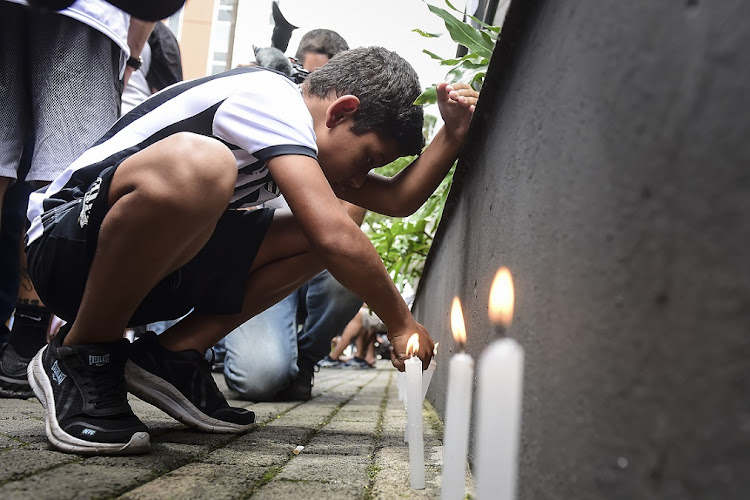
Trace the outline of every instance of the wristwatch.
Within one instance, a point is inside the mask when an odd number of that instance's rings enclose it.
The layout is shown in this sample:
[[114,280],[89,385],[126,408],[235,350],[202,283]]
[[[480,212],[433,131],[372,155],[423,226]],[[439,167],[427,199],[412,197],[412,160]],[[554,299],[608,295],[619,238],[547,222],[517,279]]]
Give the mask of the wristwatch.
[[126,65],[130,67],[134,70],[138,70],[141,66],[143,62],[143,61],[141,57],[129,57],[126,62]]

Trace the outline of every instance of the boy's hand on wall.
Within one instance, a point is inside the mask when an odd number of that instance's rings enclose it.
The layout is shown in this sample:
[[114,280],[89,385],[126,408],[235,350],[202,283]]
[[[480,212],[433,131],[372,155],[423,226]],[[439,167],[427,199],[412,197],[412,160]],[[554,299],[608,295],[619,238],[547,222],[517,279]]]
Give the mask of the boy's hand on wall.
[[446,84],[448,83],[440,83],[437,87],[437,101],[446,129],[450,136],[460,141],[464,139],[480,93],[473,89],[470,85],[462,83]]
[[426,329],[421,324],[414,322],[412,327],[394,332],[389,331],[388,335],[393,348],[391,351],[391,359],[393,366],[400,371],[404,371],[405,367],[404,362],[411,356],[407,354],[407,344],[411,336],[415,333],[419,334],[419,348],[416,355],[422,360],[423,370],[427,368],[433,356],[434,344]]

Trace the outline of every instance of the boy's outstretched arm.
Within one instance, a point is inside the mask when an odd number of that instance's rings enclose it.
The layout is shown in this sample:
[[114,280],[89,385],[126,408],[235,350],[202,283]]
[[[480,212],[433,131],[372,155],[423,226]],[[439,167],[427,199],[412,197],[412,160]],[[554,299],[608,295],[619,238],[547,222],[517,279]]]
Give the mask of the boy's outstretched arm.
[[306,156],[286,155],[269,159],[267,165],[275,181],[283,193],[312,250],[336,279],[368,303],[388,328],[388,335],[394,347],[393,365],[400,370],[404,369],[406,343],[413,333],[420,333],[420,348],[418,354],[426,368],[432,356],[433,343],[425,328],[415,321],[371,243],[338,200],[323,173],[315,160]]
[[379,213],[396,217],[403,217],[414,213],[429,197],[437,188],[455,161],[466,136],[479,93],[466,84],[450,84],[442,83],[437,86],[438,104],[444,124],[429,145],[419,157],[398,174],[389,178],[371,172],[360,188],[338,186],[336,194],[343,199]]

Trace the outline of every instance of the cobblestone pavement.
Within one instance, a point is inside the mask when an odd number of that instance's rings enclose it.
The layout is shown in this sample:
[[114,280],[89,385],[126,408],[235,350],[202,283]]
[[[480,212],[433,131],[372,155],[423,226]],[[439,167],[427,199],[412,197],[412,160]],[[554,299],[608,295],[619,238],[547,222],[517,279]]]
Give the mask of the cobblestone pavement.
[[[275,499],[296,498],[347,499],[438,498],[440,490],[442,451],[442,424],[428,402],[424,408],[426,488],[417,492],[409,487],[408,445],[403,442],[406,415],[397,393],[397,373],[387,361],[380,361],[376,370],[349,370],[323,369],[316,375],[312,401],[301,403],[252,403],[236,400],[217,375],[217,381],[226,393],[231,405],[252,408],[256,413],[258,425],[245,435],[213,435],[194,432],[148,404],[130,396],[134,411],[151,430],[152,450],[148,455],[128,457],[82,457],[54,451],[45,438],[42,406],[36,399],[24,400],[0,399],[0,499],[62,499],[119,498],[133,500],[182,498],[241,499]],[[292,452],[300,445],[305,447],[298,456]]]

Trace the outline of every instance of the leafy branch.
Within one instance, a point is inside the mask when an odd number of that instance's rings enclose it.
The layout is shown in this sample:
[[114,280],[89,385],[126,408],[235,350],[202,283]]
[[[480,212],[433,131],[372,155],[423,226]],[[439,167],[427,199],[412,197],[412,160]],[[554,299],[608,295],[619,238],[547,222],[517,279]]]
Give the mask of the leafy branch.
[[[407,285],[415,288],[420,277],[438,225],[442,216],[443,209],[452,181],[455,168],[455,163],[439,186],[419,210],[407,218],[393,218],[370,212],[366,216],[363,229],[374,245],[396,285],[403,292]],[[444,58],[426,49],[422,51],[443,65],[449,67],[445,81],[467,83],[477,90],[481,88],[492,53],[500,31],[499,27],[491,26],[472,16],[468,16],[478,27],[460,20],[447,10],[428,4],[429,10],[442,19],[449,34],[455,42],[466,47],[469,53],[459,58]],[[380,175],[393,176],[399,172],[416,158],[404,157],[376,170]],[[415,105],[432,104],[436,102],[436,85],[431,85],[416,99]],[[428,114],[425,118],[425,137],[430,138],[437,119]],[[428,39],[442,36],[417,29],[413,29],[421,36]],[[446,0],[447,7],[457,13],[464,14]]]
[[[469,84],[476,90],[480,90],[485,78],[488,65],[500,32],[500,27],[490,25],[473,16],[467,15],[478,27],[460,20],[447,10],[427,3],[428,10],[442,19],[449,34],[453,41],[467,48],[467,54],[459,58],[444,58],[426,49],[422,51],[432,58],[438,61],[440,65],[449,67],[445,80],[451,83],[461,82]],[[433,104],[437,101],[436,90],[436,85],[431,85],[415,100],[415,104]],[[441,35],[429,33],[419,29],[413,31],[426,38],[434,38]],[[455,8],[449,1],[445,0],[446,5],[453,11],[464,16],[463,12]]]

